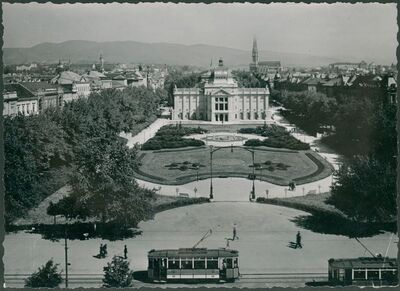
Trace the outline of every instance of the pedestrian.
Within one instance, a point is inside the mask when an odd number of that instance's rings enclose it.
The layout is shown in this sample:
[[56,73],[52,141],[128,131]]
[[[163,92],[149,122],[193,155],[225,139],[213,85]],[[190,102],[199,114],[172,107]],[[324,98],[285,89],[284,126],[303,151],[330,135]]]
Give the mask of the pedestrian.
[[128,246],[124,245],[124,257],[126,260],[128,251],[127,248],[127,247]]
[[103,253],[105,258],[107,255],[107,244],[104,244],[103,249]]
[[240,238],[237,236],[236,226],[234,224],[233,229],[233,240],[238,239]]
[[296,249],[297,247],[302,248],[301,237],[300,231],[299,230],[296,236]]
[[103,257],[103,251],[104,253],[103,244],[100,244],[99,256],[102,257]]

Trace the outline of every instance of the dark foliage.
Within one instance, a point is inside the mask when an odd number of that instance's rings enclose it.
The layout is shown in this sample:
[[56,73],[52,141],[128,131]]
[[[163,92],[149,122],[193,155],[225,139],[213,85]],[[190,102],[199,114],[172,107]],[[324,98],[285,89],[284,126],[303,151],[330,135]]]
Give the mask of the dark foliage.
[[129,267],[129,262],[123,259],[122,257],[114,256],[111,262],[107,263],[107,265],[103,269],[104,271],[103,286],[108,288],[112,287],[117,288],[121,288],[128,287],[132,286],[133,275],[133,271]]
[[247,140],[244,145],[252,147],[260,146],[264,146],[278,148],[284,148],[296,150],[306,150],[310,149],[309,144],[304,143],[293,137],[290,133],[286,131],[284,127],[273,125],[266,125],[253,128],[243,128],[239,130],[240,133],[255,134],[263,136],[268,138],[263,140],[253,139]]
[[179,148],[192,146],[193,147],[203,146],[205,144],[203,141],[194,139],[187,138],[183,138],[183,136],[194,134],[201,134],[207,132],[206,130],[199,127],[195,128],[187,127],[183,127],[179,124],[175,125],[169,125],[161,127],[158,131],[155,136],[142,145],[142,150],[155,150],[171,148]]
[[[87,190],[83,184],[98,181],[106,182],[103,190],[117,190],[125,187],[125,194],[127,185],[117,187],[121,177],[107,177],[101,174],[110,171],[126,171],[126,179],[132,184],[131,171],[117,165],[117,160],[129,168],[135,164],[135,150],[128,150],[117,136],[121,131],[130,131],[136,133],[154,120],[160,100],[159,96],[151,90],[144,88],[128,88],[124,91],[108,90],[90,95],[88,99],[82,99],[66,104],[63,108],[49,109],[37,116],[19,116],[12,118],[6,117],[4,121],[5,133],[4,137],[5,153],[5,196],[6,218],[7,224],[27,213],[27,210],[36,206],[45,198],[68,182],[72,173],[76,184],[83,188],[74,187],[79,190]],[[88,194],[94,191],[83,191],[78,194],[88,200],[78,202],[87,205],[94,202]],[[134,189],[131,193],[137,193],[142,192],[137,185],[133,185]],[[125,158],[132,165],[127,165],[122,162]],[[116,212],[109,209],[115,218]],[[133,198],[126,195],[124,199]],[[102,172],[96,172],[100,168]]]
[[53,260],[51,258],[43,267],[39,267],[38,271],[34,273],[29,277],[25,281],[25,287],[34,288],[56,288],[61,284],[62,280],[61,274],[57,270],[58,264],[54,264]]

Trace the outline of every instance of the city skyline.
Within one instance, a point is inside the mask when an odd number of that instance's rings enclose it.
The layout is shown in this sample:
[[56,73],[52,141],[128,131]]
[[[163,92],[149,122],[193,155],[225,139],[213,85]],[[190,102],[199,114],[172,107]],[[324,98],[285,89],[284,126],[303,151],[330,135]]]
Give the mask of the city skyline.
[[327,6],[316,4],[255,4],[246,6],[241,4],[212,4],[212,9],[207,8],[211,5],[197,4],[118,4],[114,3],[105,5],[89,4],[60,5],[48,4],[5,4],[3,5],[4,15],[4,47],[30,47],[43,42],[61,42],[81,39],[101,42],[132,40],[147,43],[174,43],[188,45],[201,44],[249,50],[251,45],[249,40],[256,36],[261,50],[295,53],[344,58],[358,57],[367,59],[384,58],[390,63],[396,61],[396,10],[394,4],[334,4]]

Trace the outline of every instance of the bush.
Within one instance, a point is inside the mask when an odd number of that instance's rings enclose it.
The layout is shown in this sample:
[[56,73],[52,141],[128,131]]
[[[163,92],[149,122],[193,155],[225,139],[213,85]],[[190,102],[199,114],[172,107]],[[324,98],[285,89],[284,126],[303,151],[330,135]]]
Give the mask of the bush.
[[271,147],[276,148],[284,148],[296,150],[306,150],[310,149],[309,144],[300,141],[295,138],[283,127],[274,125],[268,126],[260,126],[256,128],[243,128],[238,131],[244,133],[250,133],[268,137],[264,140],[252,139],[247,140],[244,145],[252,147],[263,146]]
[[171,148],[196,147],[205,145],[204,141],[193,139],[183,138],[183,136],[194,134],[200,134],[206,132],[206,130],[199,127],[195,128],[188,127],[184,127],[172,125],[167,125],[169,126],[164,126],[159,129],[155,136],[142,145],[142,150],[155,150]]
[[103,268],[104,272],[103,285],[105,287],[114,287],[121,288],[128,287],[132,286],[133,275],[133,271],[130,270],[129,266],[129,262],[128,262],[117,256],[114,256],[111,262],[106,264],[108,265]]
[[25,287],[36,288],[44,287],[45,288],[54,288],[59,286],[59,285],[62,281],[61,275],[57,270],[58,264],[54,264],[53,260],[51,258],[45,265],[39,268],[37,272],[34,273],[29,277],[25,280]]

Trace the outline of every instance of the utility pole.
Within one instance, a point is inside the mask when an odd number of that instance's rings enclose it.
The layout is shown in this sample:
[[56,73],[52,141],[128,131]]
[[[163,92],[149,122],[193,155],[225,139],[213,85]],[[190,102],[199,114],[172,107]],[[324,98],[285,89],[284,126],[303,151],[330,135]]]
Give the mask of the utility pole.
[[65,248],[65,288],[68,288],[68,253],[67,236],[67,223],[65,223],[65,240],[64,244]]
[[255,152],[254,153],[254,148],[253,148],[251,153],[252,153],[253,170],[253,174],[252,181],[253,179],[252,188],[252,194],[251,198],[254,199],[255,199],[255,178],[256,180],[255,171],[255,160],[254,156]]

